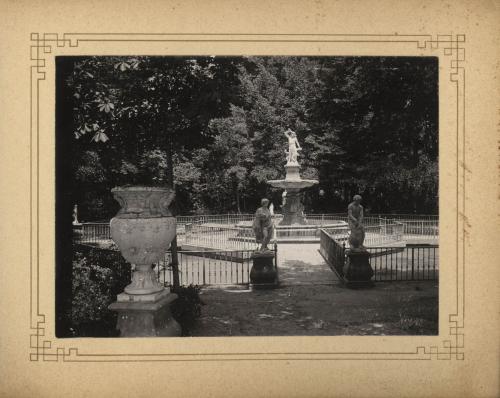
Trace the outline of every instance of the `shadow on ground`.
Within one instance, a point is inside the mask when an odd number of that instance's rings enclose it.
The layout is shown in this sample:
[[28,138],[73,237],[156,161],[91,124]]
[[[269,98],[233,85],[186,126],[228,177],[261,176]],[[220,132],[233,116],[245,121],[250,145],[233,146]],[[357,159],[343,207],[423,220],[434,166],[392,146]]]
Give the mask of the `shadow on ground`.
[[205,304],[201,317],[192,333],[193,336],[270,336],[311,335],[438,335],[438,282],[393,282],[377,283],[373,289],[351,290],[342,285],[314,249],[315,247],[302,247],[296,246],[280,251],[279,273],[280,287],[272,290],[214,289],[204,289],[201,296]]

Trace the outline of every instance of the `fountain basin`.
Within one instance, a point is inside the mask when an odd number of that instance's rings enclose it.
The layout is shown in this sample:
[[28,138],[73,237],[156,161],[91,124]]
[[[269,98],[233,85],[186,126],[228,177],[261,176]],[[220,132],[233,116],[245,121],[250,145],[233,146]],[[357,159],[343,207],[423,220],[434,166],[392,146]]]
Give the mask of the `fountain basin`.
[[302,180],[282,179],[284,180],[271,180],[267,181],[268,184],[276,188],[279,188],[287,190],[295,189],[299,190],[307,188],[319,183],[317,180],[300,179]]
[[[275,238],[278,243],[318,243],[320,240],[320,229],[325,228],[338,230],[341,233],[347,234],[348,230],[348,224],[344,221],[338,220],[340,221],[330,221],[327,223],[323,223],[319,222],[315,225],[312,221],[306,224],[279,225],[275,225]],[[254,242],[255,238],[251,221],[243,221],[236,224],[237,231],[237,236],[230,238],[230,240],[237,241],[243,241]]]

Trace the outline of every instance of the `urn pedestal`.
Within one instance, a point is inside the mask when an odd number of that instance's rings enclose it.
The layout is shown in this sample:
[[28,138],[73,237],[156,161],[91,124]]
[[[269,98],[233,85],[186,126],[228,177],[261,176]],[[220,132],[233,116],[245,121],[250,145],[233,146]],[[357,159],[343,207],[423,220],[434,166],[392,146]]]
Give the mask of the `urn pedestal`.
[[170,304],[178,297],[164,289],[149,300],[139,295],[122,294],[117,297],[117,301],[111,304],[108,308],[118,313],[117,328],[120,332],[120,337],[173,337],[181,335],[181,327],[172,316],[170,309]]
[[114,196],[121,206],[120,212],[110,221],[111,236],[125,259],[135,266],[132,276],[132,281],[108,308],[118,313],[117,329],[120,329],[120,337],[173,336],[180,336],[180,327],[172,317],[170,311],[170,305],[178,296],[170,293],[158,280],[152,266],[162,258],[176,234],[176,219],[171,214],[168,207],[173,199],[174,193],[172,189],[166,188],[144,187],[119,187],[111,190]]
[[343,272],[344,277],[347,281],[347,286],[351,288],[356,288],[371,287],[375,285],[371,279],[374,274],[369,261],[370,256],[369,252],[363,249],[347,250],[347,261],[344,267]]
[[252,266],[250,274],[250,281],[253,288],[274,288],[277,284],[277,273],[274,264],[274,260],[275,256],[273,251],[265,251],[263,252],[254,252],[251,257],[252,259]]

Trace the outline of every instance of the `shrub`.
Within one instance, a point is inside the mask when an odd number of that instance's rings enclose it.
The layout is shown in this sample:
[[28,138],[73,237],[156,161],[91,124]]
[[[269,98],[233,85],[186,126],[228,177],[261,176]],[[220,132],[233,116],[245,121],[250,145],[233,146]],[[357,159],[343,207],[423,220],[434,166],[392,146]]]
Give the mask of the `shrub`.
[[[121,257],[120,252],[83,245],[77,245],[74,250],[71,312],[68,316],[70,320],[72,335],[82,337],[114,337],[120,335],[116,328],[116,313],[108,310],[108,306],[116,300],[116,295],[122,292],[124,288],[130,281],[131,272],[130,265]],[[201,308],[204,304],[199,295],[201,287],[191,285],[186,287],[172,288],[172,292],[177,294],[178,298],[170,305],[172,315],[181,326],[183,336],[189,336],[191,331],[201,314]]]
[[115,330],[116,322],[116,314],[108,309],[109,304],[116,300],[116,297],[130,281],[130,266],[123,260],[118,252],[104,250],[93,248],[80,248],[75,254],[73,263],[72,298],[71,312],[69,316],[73,336],[87,336],[98,337],[115,336],[119,333]]
[[206,304],[201,299],[199,295],[202,287],[190,285],[186,287],[182,287],[172,288],[172,292],[177,294],[178,298],[171,304],[171,311],[174,318],[180,325],[182,329],[182,336],[189,336],[191,331],[201,314],[201,307]]

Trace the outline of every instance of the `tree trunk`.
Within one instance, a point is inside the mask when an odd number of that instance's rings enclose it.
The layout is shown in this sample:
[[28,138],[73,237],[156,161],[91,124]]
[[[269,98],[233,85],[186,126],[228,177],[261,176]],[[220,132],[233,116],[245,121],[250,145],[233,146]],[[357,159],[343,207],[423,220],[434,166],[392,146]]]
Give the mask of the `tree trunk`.
[[[167,185],[175,190],[174,178],[173,169],[173,141],[171,135],[169,135],[167,145]],[[178,259],[177,242],[177,234],[171,243],[172,264],[171,262],[173,274],[173,282],[174,290],[180,286]],[[172,207],[174,208],[174,216],[176,215],[175,206],[175,199]]]

